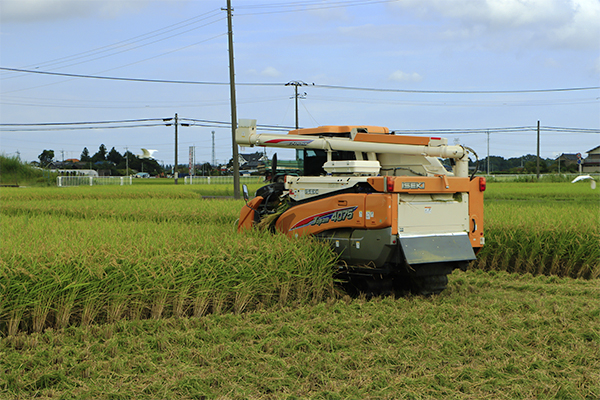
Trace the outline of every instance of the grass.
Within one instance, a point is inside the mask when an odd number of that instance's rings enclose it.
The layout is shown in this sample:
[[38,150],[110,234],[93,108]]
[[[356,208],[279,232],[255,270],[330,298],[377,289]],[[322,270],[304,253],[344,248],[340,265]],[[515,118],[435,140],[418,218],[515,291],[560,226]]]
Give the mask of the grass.
[[564,278],[473,271],[454,273],[448,291],[437,297],[378,298],[371,300],[345,298],[238,314],[207,315],[202,318],[173,318],[157,320],[123,320],[99,326],[74,327],[0,339],[0,398],[13,398],[112,399],[116,398],[245,399],[333,399],[354,398],[377,399],[419,399],[442,398],[465,399],[594,399],[600,397],[600,313],[596,302],[600,294],[597,282]]
[[34,168],[31,166],[23,163],[18,156],[7,156],[0,154],[0,185],[18,186],[25,184],[32,186],[49,186],[55,184],[56,178],[57,175],[49,172]]

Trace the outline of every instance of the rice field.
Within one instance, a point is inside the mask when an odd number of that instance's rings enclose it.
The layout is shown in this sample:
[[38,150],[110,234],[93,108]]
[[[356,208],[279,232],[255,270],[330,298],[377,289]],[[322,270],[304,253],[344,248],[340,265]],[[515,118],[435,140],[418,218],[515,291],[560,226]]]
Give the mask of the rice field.
[[590,190],[589,182],[573,183],[492,183],[487,188],[485,202],[485,231],[486,243],[472,267],[477,269],[561,276],[576,278],[595,279],[600,278],[600,190]]
[[[308,238],[293,240],[263,232],[235,233],[235,224],[244,201],[207,199],[202,196],[227,196],[231,188],[214,185],[210,187],[149,185],[132,186],[22,189],[2,189],[0,196],[2,239],[0,246],[0,336],[12,336],[22,332],[41,332],[48,328],[61,329],[72,325],[83,326],[127,320],[202,316],[206,314],[240,313],[273,307],[315,303],[340,295],[334,281],[335,258],[327,247]],[[502,271],[598,280],[600,273],[598,191],[591,191],[588,185],[555,184],[496,183],[489,185],[486,201],[486,245],[471,269]]]

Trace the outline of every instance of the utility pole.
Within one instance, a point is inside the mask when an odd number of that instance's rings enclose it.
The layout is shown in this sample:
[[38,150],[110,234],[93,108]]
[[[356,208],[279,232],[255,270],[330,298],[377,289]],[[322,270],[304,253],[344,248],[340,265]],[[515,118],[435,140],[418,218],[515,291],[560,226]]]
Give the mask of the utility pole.
[[490,175],[490,152],[489,148],[490,140],[490,133],[488,129],[487,134],[487,174]]
[[[298,91],[298,86],[308,86],[308,84],[302,81],[290,81],[292,82],[288,82],[285,86],[294,86],[295,88],[295,97],[294,95],[295,103],[295,129],[297,130],[299,129],[298,110],[298,100],[299,96]],[[305,98],[306,94],[306,92],[302,95],[302,98]]]
[[215,155],[215,131],[212,131],[212,165],[213,167],[216,166]]
[[174,170],[174,184],[177,185],[178,183],[178,173],[177,169],[178,161],[178,115],[179,114],[175,113],[174,121],[175,129],[175,146],[174,153],[175,151],[174,157],[175,161]]
[[537,157],[536,168],[537,180],[539,180],[540,176],[540,122],[538,119],[537,124]]
[[129,176],[129,165],[128,167],[129,162],[129,158],[127,152],[128,154],[128,147],[125,147],[126,151],[125,153],[126,163],[126,176]]
[[232,147],[232,155],[234,171],[234,199],[240,199],[240,188],[239,165],[238,147],[235,140],[237,124],[236,99],[235,90],[235,78],[233,44],[232,13],[231,0],[227,0],[227,5],[228,35],[229,58],[230,80],[230,91],[231,111]]

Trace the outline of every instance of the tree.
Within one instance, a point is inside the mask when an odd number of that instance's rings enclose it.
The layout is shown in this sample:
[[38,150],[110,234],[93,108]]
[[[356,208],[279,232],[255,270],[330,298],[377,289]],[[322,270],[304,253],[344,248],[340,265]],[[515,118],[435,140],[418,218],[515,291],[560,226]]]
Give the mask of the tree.
[[40,161],[40,166],[45,167],[53,161],[54,157],[54,151],[52,150],[43,150],[43,151],[38,157]]
[[99,150],[91,157],[91,161],[95,163],[96,162],[102,161],[106,161],[106,157],[107,151],[106,147],[103,143],[99,146]]
[[85,162],[89,162],[91,159],[89,152],[90,151],[86,148],[88,147],[84,147],[84,148],[80,156],[80,161]]
[[124,158],[113,146],[107,156],[107,160],[114,163],[115,165],[119,165],[124,159]]
[[212,175],[213,167],[209,162],[206,162],[199,166],[197,173],[200,175]]

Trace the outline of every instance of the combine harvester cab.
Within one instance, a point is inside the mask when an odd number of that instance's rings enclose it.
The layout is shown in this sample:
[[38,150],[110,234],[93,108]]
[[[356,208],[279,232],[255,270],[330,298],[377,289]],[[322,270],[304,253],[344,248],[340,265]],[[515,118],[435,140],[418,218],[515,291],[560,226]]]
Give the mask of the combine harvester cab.
[[[329,242],[340,258],[340,277],[348,289],[371,294],[410,290],[422,294],[440,293],[447,286],[447,275],[457,268],[464,270],[484,244],[483,223],[483,195],[486,185],[485,178],[468,174],[468,153],[473,151],[461,145],[448,146],[446,139],[439,138],[396,135],[385,127],[362,126],[328,126],[290,131],[288,135],[257,134],[255,120],[240,120],[236,135],[236,142],[242,146],[270,146],[296,149],[303,173],[299,176],[274,177],[273,182],[261,188],[241,211],[238,230],[249,229],[257,225],[266,225],[291,237],[310,235]],[[450,159],[452,173],[445,168],[439,159]]]

